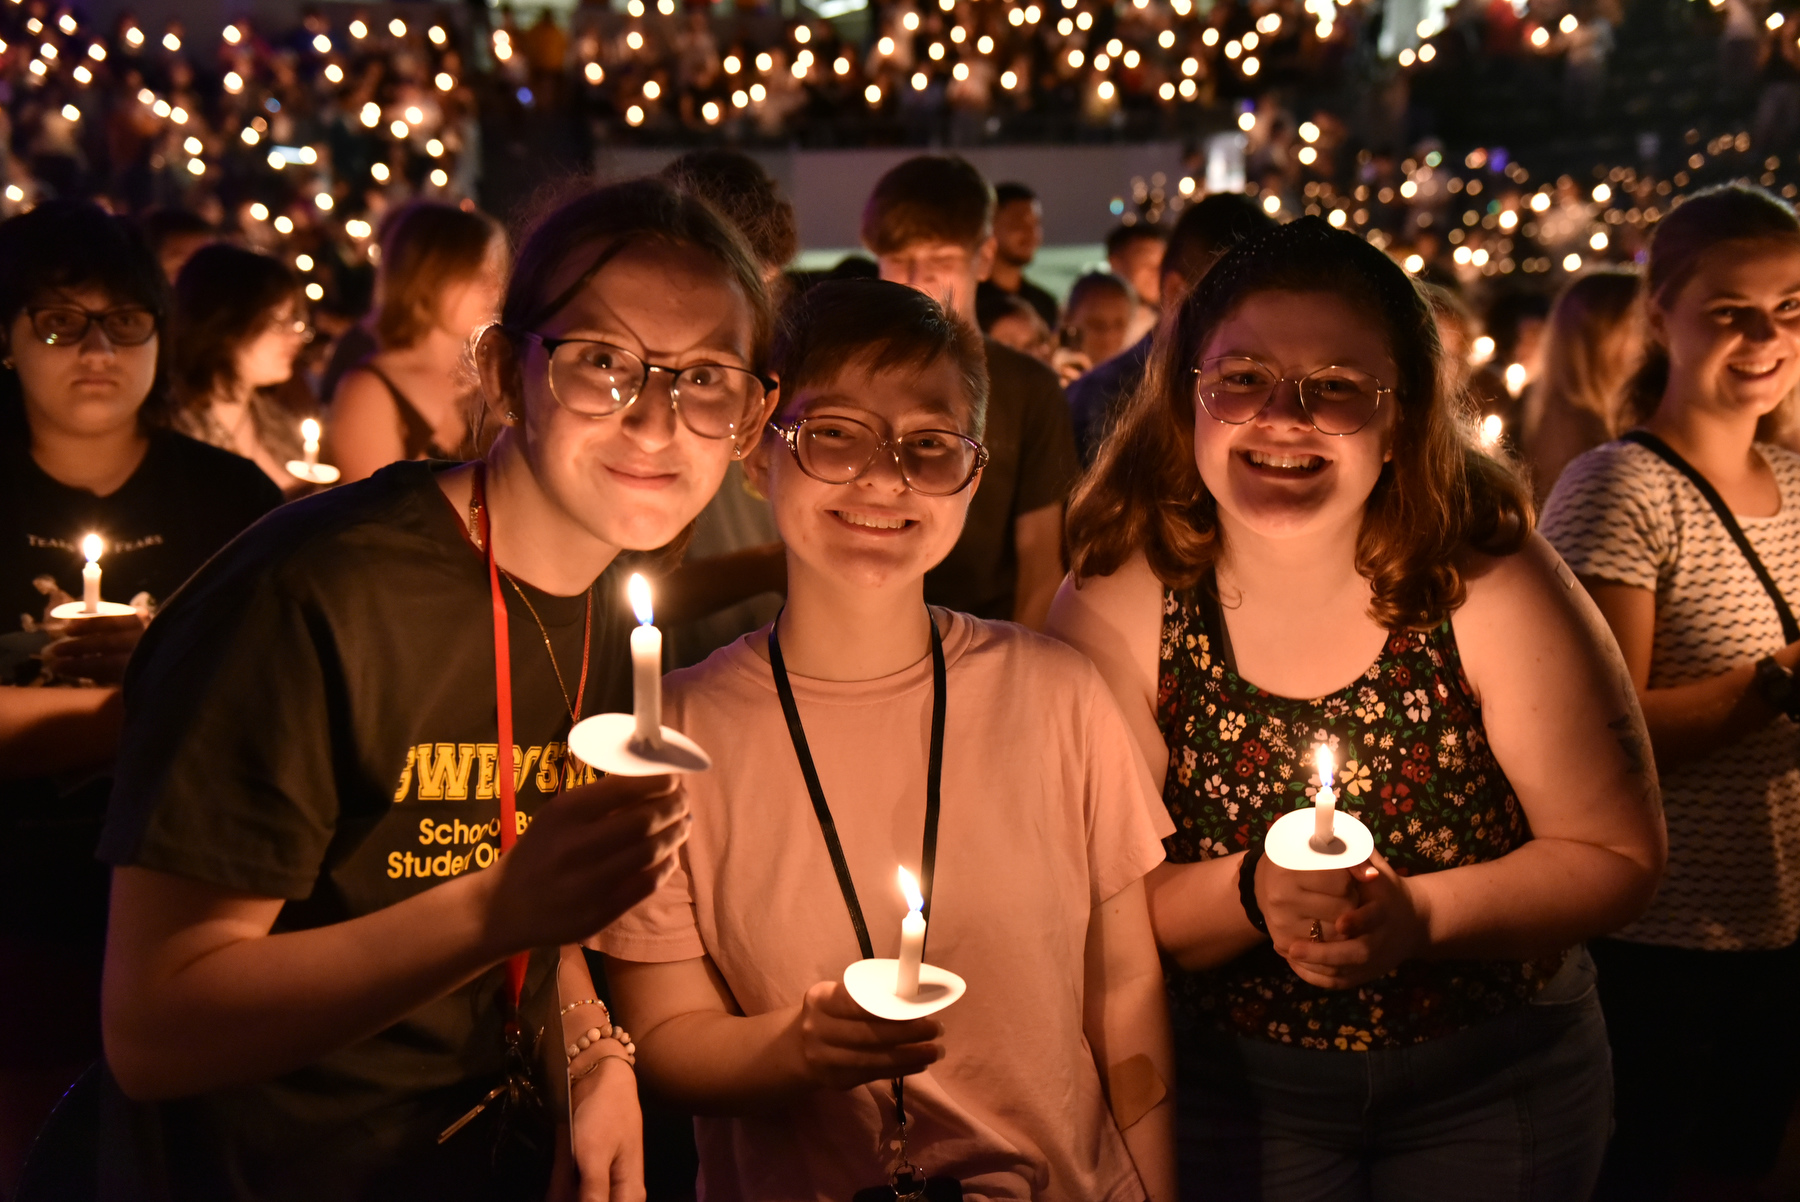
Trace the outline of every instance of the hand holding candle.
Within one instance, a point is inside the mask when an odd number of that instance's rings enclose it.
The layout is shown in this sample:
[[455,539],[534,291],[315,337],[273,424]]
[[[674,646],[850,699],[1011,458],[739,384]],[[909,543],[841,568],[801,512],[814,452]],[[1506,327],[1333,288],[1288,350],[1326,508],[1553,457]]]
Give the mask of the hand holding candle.
[[924,900],[914,877],[902,866],[898,871],[899,884],[908,902],[909,910],[902,923],[895,992],[897,997],[910,1000],[917,997],[919,990],[919,979],[927,926],[923,912]]
[[82,611],[87,614],[96,614],[100,612],[101,589],[101,569],[98,564],[98,560],[104,549],[104,543],[97,534],[89,533],[82,541],[82,549],[87,561],[83,571],[83,594]]
[[1314,817],[1314,830],[1309,844],[1314,851],[1329,852],[1335,840],[1334,827],[1336,800],[1333,785],[1335,765],[1334,757],[1329,745],[1321,742],[1316,751],[1316,761],[1321,783],[1315,800]]
[[654,748],[662,743],[661,706],[662,634],[654,624],[650,586],[641,574],[634,573],[628,581],[628,597],[640,625],[631,631],[630,642],[634,687],[634,744]]

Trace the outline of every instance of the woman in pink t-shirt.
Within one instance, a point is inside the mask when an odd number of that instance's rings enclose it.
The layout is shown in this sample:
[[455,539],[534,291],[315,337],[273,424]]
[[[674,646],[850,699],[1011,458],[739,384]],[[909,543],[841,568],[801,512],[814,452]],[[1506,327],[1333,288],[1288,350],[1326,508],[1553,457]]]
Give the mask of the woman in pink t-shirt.
[[[622,1019],[638,1036],[639,1070],[657,1089],[696,1110],[703,1199],[844,1199],[887,1183],[904,1160],[934,1179],[927,1196],[1132,1202],[1174,1199],[1167,1007],[1143,889],[1169,826],[1110,694],[1084,657],[1016,626],[925,607],[922,578],[955,544],[980,474],[987,374],[981,341],[928,297],[897,284],[861,281],[821,285],[795,302],[773,360],[784,391],[773,434],[745,465],[771,499],[788,558],[789,602],[776,624],[667,679],[667,713],[716,757],[718,769],[687,780],[694,825],[679,868],[652,898],[600,936]],[[897,865],[919,874],[928,892],[928,961],[965,977],[968,994],[933,1017],[902,1022],[871,1017],[840,983],[851,961],[895,954],[906,903],[895,883]],[[906,1121],[903,1146],[892,1081],[903,1077]]]

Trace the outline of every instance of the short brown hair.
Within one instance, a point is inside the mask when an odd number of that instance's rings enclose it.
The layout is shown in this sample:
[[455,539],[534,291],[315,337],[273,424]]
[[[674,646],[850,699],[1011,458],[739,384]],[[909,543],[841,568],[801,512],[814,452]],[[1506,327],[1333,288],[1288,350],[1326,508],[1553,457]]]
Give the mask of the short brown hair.
[[385,222],[381,232],[375,334],[384,350],[414,345],[433,326],[444,291],[454,282],[478,275],[495,239],[501,232],[496,222],[484,215],[441,203],[416,202],[403,207]]
[[794,208],[759,164],[747,155],[730,149],[706,149],[687,152],[662,169],[661,177],[708,202],[739,230],[766,271],[779,271],[787,265],[799,250]]
[[1529,493],[1513,469],[1476,449],[1464,402],[1445,390],[1438,365],[1442,353],[1431,309],[1399,265],[1359,237],[1331,229],[1322,219],[1304,218],[1244,242],[1227,253],[1183,302],[1173,323],[1158,333],[1145,378],[1073,499],[1067,524],[1074,578],[1111,574],[1140,549],[1157,577],[1170,587],[1191,587],[1212,567],[1220,551],[1216,504],[1199,475],[1192,448],[1196,415],[1193,372],[1212,333],[1250,296],[1269,291],[1328,293],[1340,297],[1385,328],[1389,351],[1400,371],[1394,386],[1399,416],[1389,461],[1366,504],[1357,550],[1357,568],[1372,586],[1371,616],[1388,629],[1427,629],[1444,621],[1465,598],[1460,553],[1510,554],[1521,547],[1533,524]]
[[912,288],[893,282],[861,279],[822,282],[793,299],[784,310],[770,359],[771,370],[779,376],[784,404],[794,399],[805,386],[829,379],[851,362],[865,364],[873,371],[905,367],[927,367],[947,357],[957,366],[970,407],[969,434],[979,440],[984,432],[989,387],[985,346],[979,333],[937,301]]
[[991,236],[996,205],[994,191],[976,168],[958,155],[924,155],[905,160],[882,176],[869,197],[862,215],[861,236],[865,246],[877,256],[894,253],[919,242],[949,243],[973,249]]
[[186,262],[176,280],[172,336],[174,389],[183,407],[200,408],[210,404],[217,392],[230,389],[236,382],[236,355],[241,348],[262,333],[272,315],[285,303],[301,301],[302,280],[286,262],[258,252],[226,243],[212,243],[197,250]]

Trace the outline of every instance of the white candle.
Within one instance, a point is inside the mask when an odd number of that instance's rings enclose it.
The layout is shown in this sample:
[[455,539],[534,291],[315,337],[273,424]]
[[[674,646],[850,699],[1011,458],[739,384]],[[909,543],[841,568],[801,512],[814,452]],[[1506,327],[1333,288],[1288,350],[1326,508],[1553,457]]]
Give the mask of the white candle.
[[83,570],[83,613],[98,614],[101,598],[101,569],[97,562],[105,546],[98,535],[90,533],[83,539],[82,546],[87,562]]
[[918,995],[919,977],[927,926],[922,912],[924,901],[915,878],[902,866],[898,873],[900,886],[907,899],[909,911],[902,922],[895,995],[904,999],[913,999]]
[[317,464],[320,447],[321,426],[315,419],[307,418],[301,424],[303,443],[304,463],[309,467]]
[[650,589],[646,580],[635,572],[628,581],[628,596],[640,625],[631,632],[630,641],[634,687],[635,743],[655,747],[661,744],[661,698],[662,634],[654,625]]
[[1335,765],[1330,746],[1322,743],[1316,750],[1316,762],[1320,776],[1321,785],[1315,799],[1314,833],[1309,843],[1315,851],[1326,851],[1334,841],[1335,793],[1332,787]]

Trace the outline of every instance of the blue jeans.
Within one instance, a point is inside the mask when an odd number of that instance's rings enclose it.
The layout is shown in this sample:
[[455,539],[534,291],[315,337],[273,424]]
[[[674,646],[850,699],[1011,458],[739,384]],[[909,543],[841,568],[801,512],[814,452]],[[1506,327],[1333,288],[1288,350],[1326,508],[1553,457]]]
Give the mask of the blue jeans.
[[1534,1002],[1511,1014],[1424,1044],[1359,1053],[1301,1049],[1215,1032],[1181,1032],[1178,1146],[1183,1197],[1239,1202],[1586,1202],[1597,1179],[1611,1124],[1611,1062],[1590,958],[1579,948]]

